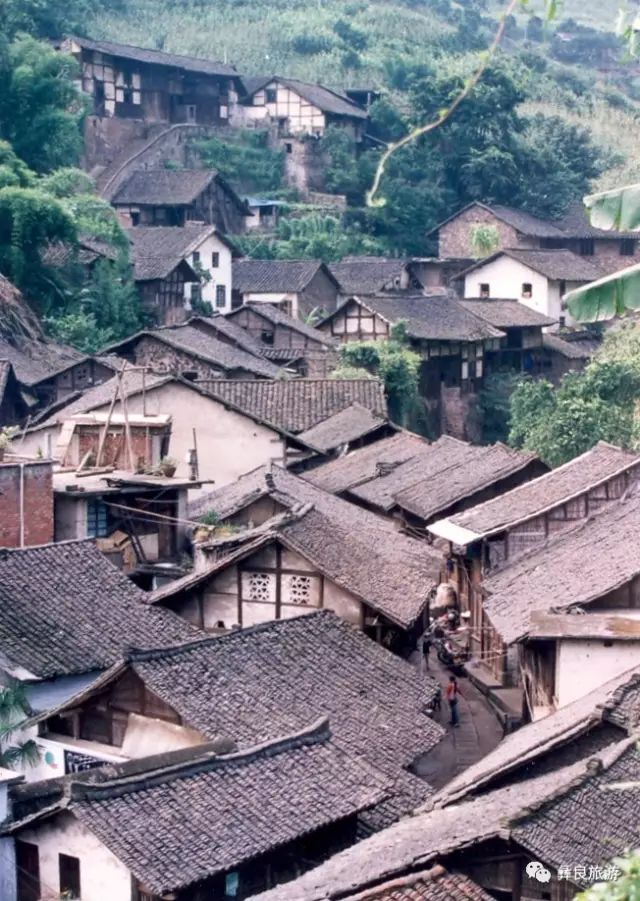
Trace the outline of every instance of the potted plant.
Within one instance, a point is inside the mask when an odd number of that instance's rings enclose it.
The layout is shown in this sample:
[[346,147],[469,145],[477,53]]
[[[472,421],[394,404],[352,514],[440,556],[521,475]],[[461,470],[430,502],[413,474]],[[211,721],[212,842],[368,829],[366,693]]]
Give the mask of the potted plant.
[[18,434],[19,430],[18,426],[12,426],[8,427],[4,427],[0,429],[0,461],[1,463],[4,459],[7,448],[9,448],[14,437]]
[[160,461],[159,467],[161,472],[165,477],[169,478],[173,477],[176,471],[177,467],[177,462],[174,458],[168,457],[163,457]]

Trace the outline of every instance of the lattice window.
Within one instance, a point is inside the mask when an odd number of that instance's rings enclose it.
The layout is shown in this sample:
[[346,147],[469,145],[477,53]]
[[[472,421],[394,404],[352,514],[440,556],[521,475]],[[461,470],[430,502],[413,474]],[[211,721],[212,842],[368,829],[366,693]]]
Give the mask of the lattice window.
[[266,602],[270,601],[270,578],[268,574],[264,573],[249,573],[247,590],[248,595],[247,600],[254,601],[262,601]]
[[307,576],[293,575],[290,581],[290,602],[294,604],[307,605],[311,603],[311,578]]

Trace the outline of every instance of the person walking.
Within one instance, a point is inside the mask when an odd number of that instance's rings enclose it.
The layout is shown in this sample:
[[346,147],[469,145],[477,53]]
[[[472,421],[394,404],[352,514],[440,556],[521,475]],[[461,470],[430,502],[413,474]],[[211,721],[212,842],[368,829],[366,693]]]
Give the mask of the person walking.
[[449,704],[450,712],[450,725],[453,727],[459,727],[458,699],[461,694],[455,675],[451,675],[448,683],[446,687],[446,697]]

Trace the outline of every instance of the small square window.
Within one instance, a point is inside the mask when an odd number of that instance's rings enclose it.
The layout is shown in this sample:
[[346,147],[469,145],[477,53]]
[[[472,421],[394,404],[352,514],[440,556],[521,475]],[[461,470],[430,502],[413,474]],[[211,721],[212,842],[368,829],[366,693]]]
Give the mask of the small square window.
[[579,242],[579,251],[580,255],[589,256],[594,256],[594,239],[581,239]]
[[285,145],[285,150],[287,154],[291,154],[293,151],[293,147],[292,143],[288,142]]
[[532,283],[523,283],[522,286],[521,296],[524,298],[529,299],[532,297]]
[[277,99],[277,89],[273,88],[267,88],[265,91],[265,102],[268,104],[272,104],[276,103]]
[[212,268],[219,268],[220,260],[220,256],[219,252],[213,252],[212,255],[212,262],[211,264]]
[[490,298],[490,285],[487,283],[480,283],[479,288],[479,297],[484,298]]
[[218,285],[216,288],[216,307],[219,308],[225,307],[226,303],[226,286],[222,285]]
[[634,256],[636,249],[636,243],[635,239],[622,239],[620,243],[620,256]]
[[193,264],[196,265],[200,263],[200,252],[198,251],[194,251],[192,255]]

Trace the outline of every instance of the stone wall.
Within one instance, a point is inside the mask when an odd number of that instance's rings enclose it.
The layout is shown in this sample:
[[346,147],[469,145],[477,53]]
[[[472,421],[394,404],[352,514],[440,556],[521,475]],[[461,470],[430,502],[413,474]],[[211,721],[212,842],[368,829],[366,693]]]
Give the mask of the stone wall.
[[471,258],[476,256],[472,246],[471,237],[473,227],[480,224],[493,226],[497,231],[499,238],[499,245],[496,249],[523,247],[528,245],[518,240],[518,232],[512,227],[501,221],[488,210],[475,206],[464,211],[439,229],[439,258]]

